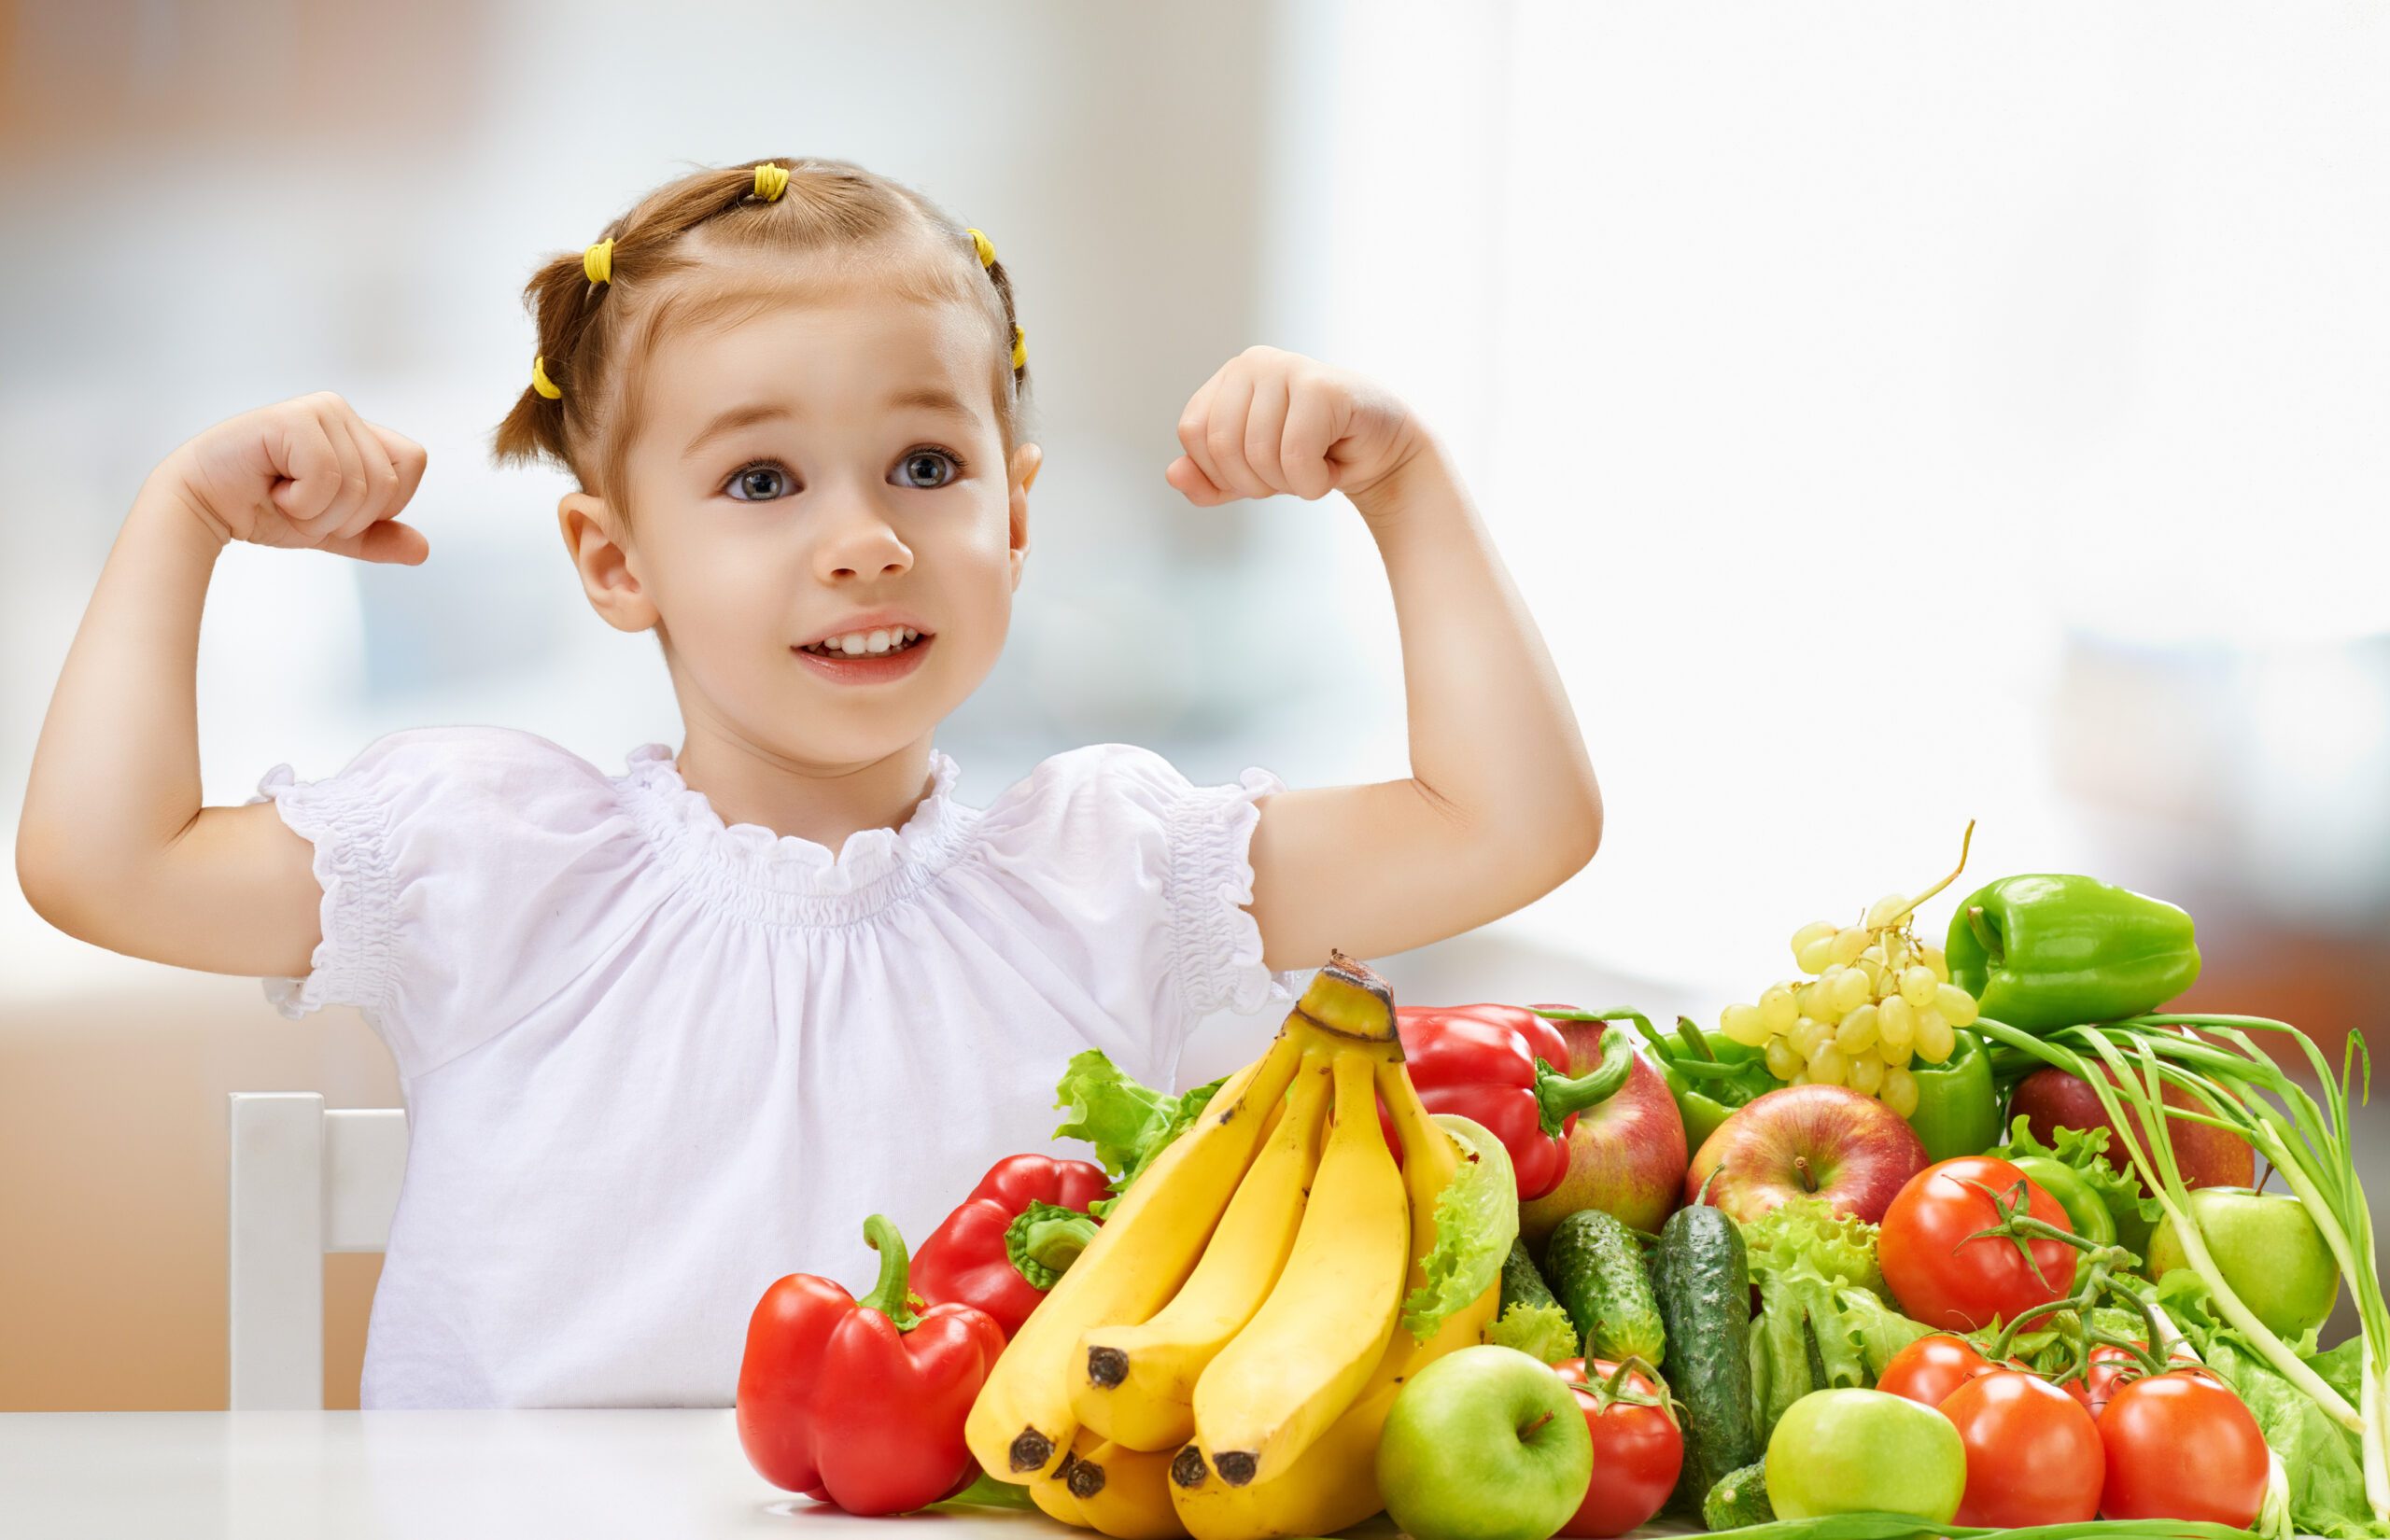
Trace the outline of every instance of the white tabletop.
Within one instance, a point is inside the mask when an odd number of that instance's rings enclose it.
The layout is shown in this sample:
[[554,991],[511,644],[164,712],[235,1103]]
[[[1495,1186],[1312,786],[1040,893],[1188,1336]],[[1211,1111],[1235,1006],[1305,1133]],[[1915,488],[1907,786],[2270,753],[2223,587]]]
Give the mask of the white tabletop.
[[[451,1411],[69,1412],[0,1414],[0,1536],[64,1540],[479,1540],[570,1536],[572,1540],[703,1540],[714,1536],[777,1535],[788,1540],[890,1540],[907,1529],[942,1540],[1059,1540],[1072,1532],[1033,1511],[949,1505],[895,1519],[860,1519],[775,1488],[753,1471],[740,1448],[730,1408]],[[1391,1540],[1401,1533],[1382,1514],[1345,1533]],[[1664,1520],[1636,1533],[1635,1540],[1697,1533],[1696,1527]]]
[[101,1412],[0,1414],[0,1534],[63,1540],[224,1536],[231,1540],[381,1540],[640,1536],[642,1540],[763,1535],[890,1539],[893,1525],[933,1527],[941,1538],[1058,1536],[1060,1529],[1036,1512],[948,1507],[893,1520],[858,1519],[779,1490],[752,1470],[739,1445],[729,1408],[651,1410]]

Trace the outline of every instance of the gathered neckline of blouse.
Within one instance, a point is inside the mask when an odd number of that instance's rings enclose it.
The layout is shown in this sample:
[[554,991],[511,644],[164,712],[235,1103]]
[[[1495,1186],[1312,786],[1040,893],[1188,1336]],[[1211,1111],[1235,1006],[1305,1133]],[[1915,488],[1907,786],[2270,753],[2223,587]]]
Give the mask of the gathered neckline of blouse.
[[704,793],[687,785],[668,745],[650,742],[629,751],[626,775],[614,778],[629,811],[658,848],[714,901],[740,914],[770,922],[822,926],[844,924],[866,917],[921,887],[954,859],[977,821],[977,812],[953,799],[960,768],[951,756],[934,748],[930,754],[931,790],[900,827],[873,826],[851,833],[835,855],[824,844],[751,822],[726,823]]

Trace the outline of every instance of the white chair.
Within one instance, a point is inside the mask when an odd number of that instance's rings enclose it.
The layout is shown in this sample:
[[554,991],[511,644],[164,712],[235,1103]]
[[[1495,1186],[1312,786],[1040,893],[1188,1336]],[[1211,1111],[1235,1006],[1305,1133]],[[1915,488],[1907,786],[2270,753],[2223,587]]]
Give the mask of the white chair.
[[409,1136],[403,1109],[326,1110],[319,1093],[230,1093],[229,1260],[230,1409],[320,1409],[323,1404],[323,1254],[384,1251],[401,1187]]

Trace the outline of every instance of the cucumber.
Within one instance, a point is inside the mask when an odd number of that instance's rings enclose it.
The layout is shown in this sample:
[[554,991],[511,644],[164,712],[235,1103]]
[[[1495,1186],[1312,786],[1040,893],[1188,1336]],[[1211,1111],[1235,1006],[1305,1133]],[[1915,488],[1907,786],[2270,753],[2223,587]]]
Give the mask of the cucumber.
[[1703,1524],[1711,1531],[1728,1530],[1774,1521],[1776,1518],[1765,1486],[1764,1459],[1729,1473],[1710,1489],[1702,1505]]
[[1734,1221],[1719,1209],[1698,1204],[1680,1210],[1665,1225],[1658,1250],[1657,1302],[1674,1353],[1669,1379],[1684,1410],[1684,1458],[1672,1506],[1681,1513],[1698,1514],[1708,1492],[1727,1476],[1759,1460],[1764,1452],[1753,1424],[1750,1354],[1750,1317],[1748,1261],[1743,1239]]
[[1537,1267],[1523,1239],[1514,1238],[1509,1255],[1503,1266],[1497,1316],[1507,1312],[1515,1303],[1534,1307],[1557,1305],[1557,1301]]
[[1545,1274],[1555,1296],[1580,1332],[1586,1358],[1621,1362],[1633,1355],[1655,1369],[1661,1365],[1668,1337],[1633,1232],[1615,1217],[1599,1210],[1585,1210],[1564,1218],[1551,1236],[1545,1256]]

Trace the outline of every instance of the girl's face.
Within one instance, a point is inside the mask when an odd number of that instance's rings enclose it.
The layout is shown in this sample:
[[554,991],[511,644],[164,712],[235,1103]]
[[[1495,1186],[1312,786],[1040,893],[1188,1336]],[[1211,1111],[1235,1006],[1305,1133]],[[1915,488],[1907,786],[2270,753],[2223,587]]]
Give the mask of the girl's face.
[[[830,298],[799,295],[733,325],[679,329],[661,339],[648,363],[639,425],[623,469],[636,523],[626,548],[599,499],[573,493],[560,511],[593,604],[620,628],[658,630],[686,720],[790,762],[830,769],[871,763],[920,742],[983,680],[1002,649],[1027,546],[1026,492],[1041,459],[1036,445],[1021,445],[1005,465],[991,392],[985,315],[961,303],[924,304],[860,290]],[[804,650],[859,632],[889,631],[892,649],[899,624],[919,629],[921,638],[904,651],[840,663]]]

